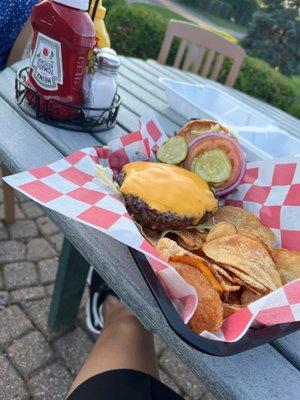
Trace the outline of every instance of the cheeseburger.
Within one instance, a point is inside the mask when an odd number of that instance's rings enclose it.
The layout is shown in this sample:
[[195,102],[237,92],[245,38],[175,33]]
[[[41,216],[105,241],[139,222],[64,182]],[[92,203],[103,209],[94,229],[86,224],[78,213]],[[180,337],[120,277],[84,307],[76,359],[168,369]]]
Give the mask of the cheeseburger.
[[218,203],[208,185],[199,175],[175,165],[137,161],[128,164],[124,166],[122,171],[118,178],[118,183],[126,204],[127,210],[136,221],[145,227],[158,231],[182,229],[189,226],[194,226],[203,221],[218,209]]

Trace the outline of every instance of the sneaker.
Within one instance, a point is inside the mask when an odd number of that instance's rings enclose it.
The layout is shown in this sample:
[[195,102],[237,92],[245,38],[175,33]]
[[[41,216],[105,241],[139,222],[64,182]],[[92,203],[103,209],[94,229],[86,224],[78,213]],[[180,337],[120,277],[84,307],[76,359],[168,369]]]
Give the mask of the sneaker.
[[91,266],[88,274],[87,281],[89,288],[89,296],[88,300],[86,304],[86,323],[87,327],[92,333],[96,334],[100,334],[103,328],[104,323],[102,310],[103,306],[103,302],[108,295],[113,295],[117,297],[115,293],[109,287],[96,270]]

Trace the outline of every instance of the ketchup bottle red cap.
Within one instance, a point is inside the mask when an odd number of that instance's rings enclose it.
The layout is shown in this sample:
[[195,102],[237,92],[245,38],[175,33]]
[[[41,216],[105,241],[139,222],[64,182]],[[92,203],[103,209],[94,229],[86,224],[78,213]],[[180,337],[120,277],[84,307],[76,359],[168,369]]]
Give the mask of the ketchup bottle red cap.
[[87,10],[89,9],[89,0],[53,0],[54,2],[68,6],[74,8],[86,11]]

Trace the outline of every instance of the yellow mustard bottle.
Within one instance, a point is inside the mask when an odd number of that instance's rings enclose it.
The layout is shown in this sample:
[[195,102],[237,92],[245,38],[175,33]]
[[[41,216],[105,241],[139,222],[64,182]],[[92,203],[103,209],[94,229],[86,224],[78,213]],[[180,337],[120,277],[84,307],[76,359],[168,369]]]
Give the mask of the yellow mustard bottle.
[[[104,21],[106,13],[106,9],[102,4],[102,0],[99,0],[98,6],[95,15],[94,21],[95,29],[96,33],[97,47],[101,48],[106,47],[111,47],[110,39]],[[92,11],[94,4],[94,0],[93,0],[91,8]]]

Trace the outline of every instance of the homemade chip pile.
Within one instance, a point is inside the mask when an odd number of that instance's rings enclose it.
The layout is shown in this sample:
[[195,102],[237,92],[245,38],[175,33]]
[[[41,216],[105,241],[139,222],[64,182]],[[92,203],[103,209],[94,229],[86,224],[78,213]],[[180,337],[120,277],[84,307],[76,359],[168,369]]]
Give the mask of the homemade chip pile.
[[[240,208],[231,206],[225,206],[220,208],[206,224],[206,228],[201,231],[195,229],[167,232],[167,237],[159,238],[156,248],[187,282],[194,286],[198,296],[198,305],[195,313],[189,323],[190,328],[197,333],[201,333],[204,329],[213,333],[221,327],[223,320],[246,305],[275,290],[286,283],[300,277],[300,254],[283,249],[274,249],[274,235],[270,228],[265,226],[252,214]],[[208,229],[210,223],[212,227]]]

